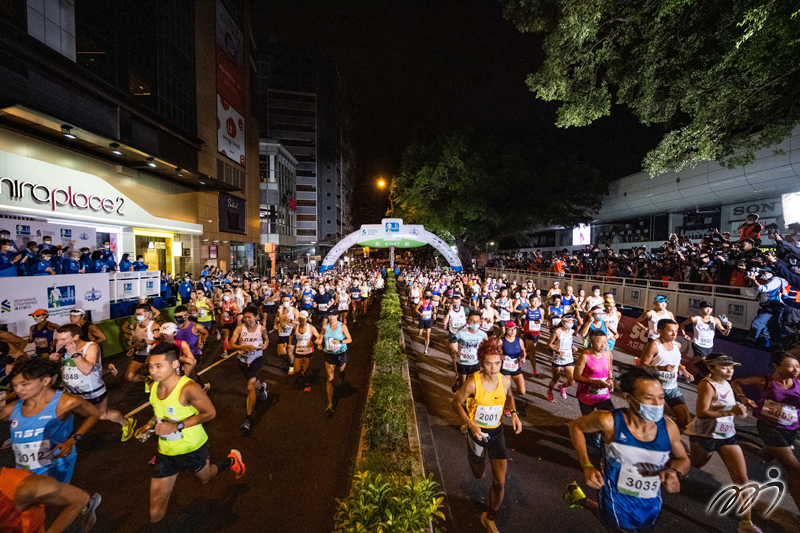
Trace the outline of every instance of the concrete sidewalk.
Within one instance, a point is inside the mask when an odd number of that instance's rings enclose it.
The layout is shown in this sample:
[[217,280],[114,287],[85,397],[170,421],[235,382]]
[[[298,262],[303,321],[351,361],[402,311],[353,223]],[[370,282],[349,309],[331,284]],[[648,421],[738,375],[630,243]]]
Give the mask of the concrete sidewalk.
[[[505,501],[498,514],[497,525],[502,533],[528,533],[533,529],[562,533],[601,533],[605,530],[588,511],[568,508],[563,499],[564,487],[576,480],[590,497],[596,497],[596,491],[586,487],[581,469],[571,443],[566,424],[580,415],[574,386],[569,389],[567,401],[557,395],[554,403],[547,402],[545,395],[551,374],[550,356],[539,353],[539,377],[534,378],[530,361],[523,365],[527,391],[521,411],[523,430],[518,436],[512,432],[509,420],[504,418],[509,456]],[[446,334],[439,325],[434,328],[428,355],[424,355],[411,310],[407,307],[404,318],[404,332],[415,388],[415,401],[424,455],[426,472],[432,472],[446,494],[446,530],[451,533],[470,533],[484,530],[480,522],[480,514],[486,509],[490,480],[489,472],[482,480],[474,480],[468,465],[466,438],[460,432],[460,421],[451,408],[453,375]],[[681,494],[665,494],[663,511],[656,532],[690,531],[721,533],[736,532],[738,521],[730,514],[722,517],[715,511],[707,513],[706,508],[717,492],[731,481],[720,456],[716,454],[702,470],[693,469],[683,481]],[[767,533],[797,532],[799,522],[792,522],[799,513],[787,491],[767,520],[754,513],[754,522]],[[763,483],[769,480],[766,470],[778,464],[766,464],[754,457],[746,456],[750,479]],[[740,441],[751,439],[758,443],[754,419],[749,417],[736,424]],[[696,399],[695,386],[681,381],[680,386],[693,414]],[[633,364],[633,356],[614,351],[616,370]],[[771,503],[773,496],[767,492],[758,500],[763,504]],[[627,403],[615,394],[612,399],[616,406],[623,407]],[[546,335],[544,331],[538,350],[545,351]],[[688,447],[688,437],[682,437]]]

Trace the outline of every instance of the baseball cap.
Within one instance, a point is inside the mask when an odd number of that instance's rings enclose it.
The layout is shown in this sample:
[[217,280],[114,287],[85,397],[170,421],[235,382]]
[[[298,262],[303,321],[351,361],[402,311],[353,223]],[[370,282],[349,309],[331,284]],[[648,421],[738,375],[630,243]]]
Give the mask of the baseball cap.
[[36,316],[49,315],[49,313],[47,310],[43,309],[38,309],[28,315],[31,316]]
[[68,313],[71,315],[78,315],[85,316],[85,311],[81,309],[75,308],[77,309],[73,309]]
[[177,333],[178,327],[176,323],[168,322],[161,325],[160,330],[161,334],[165,334],[169,335]]
[[299,316],[305,318],[306,318],[310,315],[309,314],[307,311],[303,310],[304,311],[300,311]]
[[729,356],[725,354],[710,354],[705,360],[705,365],[727,365],[740,366],[740,363],[736,362]]
[[699,305],[700,308],[712,308],[713,306],[710,302],[706,301],[701,301]]
[[604,304],[607,306],[615,305],[615,301],[614,298],[607,298],[605,299],[604,300]]
[[512,321],[509,321],[504,324],[504,327],[508,329],[513,328],[517,328],[517,324],[516,323]]
[[555,285],[559,285],[559,282],[558,281],[554,281],[553,284]]
[[662,295],[659,295],[654,298],[654,302],[666,302],[668,303],[669,301],[666,296]]

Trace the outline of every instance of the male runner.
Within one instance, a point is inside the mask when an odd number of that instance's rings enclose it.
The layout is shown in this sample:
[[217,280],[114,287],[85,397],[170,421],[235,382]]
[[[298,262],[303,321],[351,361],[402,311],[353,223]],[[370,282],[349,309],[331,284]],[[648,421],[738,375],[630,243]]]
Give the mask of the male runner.
[[[510,407],[513,431],[518,434],[523,430],[516,408],[511,388],[511,378],[500,374],[503,360],[502,350],[492,338],[482,343],[478,351],[478,359],[480,363],[480,371],[470,375],[458,391],[452,402],[452,408],[468,428],[468,459],[473,475],[477,479],[481,479],[485,472],[485,461],[488,454],[492,472],[492,483],[490,492],[488,510],[481,515],[481,522],[489,532],[498,533],[495,521],[495,516],[503,500],[507,468],[507,453],[502,422],[503,407],[507,402]],[[467,411],[462,406],[463,402],[467,402]]]
[[289,363],[288,374],[293,375],[295,371],[294,368],[294,354],[292,334],[294,327],[298,322],[299,311],[292,305],[292,297],[284,294],[281,298],[281,305],[276,315],[273,328],[278,330],[278,337],[277,352],[279,356],[286,355]]
[[[721,319],[713,316],[713,305],[705,300],[700,303],[700,314],[689,318],[680,324],[679,332],[686,339],[692,341],[692,347],[694,356],[704,359],[713,352],[715,331],[717,329],[721,332],[723,336],[728,336],[732,329],[732,324],[724,314]],[[691,337],[686,333],[685,327],[692,323],[693,333]]]
[[215,408],[201,387],[185,376],[178,376],[179,356],[177,347],[173,344],[163,343],[152,350],[149,362],[149,370],[154,382],[150,395],[150,401],[155,415],[137,431],[137,438],[145,440],[151,429],[158,437],[158,448],[151,476],[150,495],[150,521],[153,530],[166,530],[165,524],[160,523],[165,516],[169,499],[179,472],[189,468],[201,484],[205,484],[226,468],[230,468],[239,480],[245,473],[245,467],[240,453],[233,448],[225,459],[215,464],[210,464],[208,438],[202,424],[211,421],[216,415]]
[[[63,483],[70,483],[77,456],[75,445],[100,417],[99,410],[81,397],[54,390],[53,386],[61,369],[59,364],[44,358],[34,358],[15,365],[10,374],[14,390],[19,399],[8,403],[0,412],[0,422],[9,419],[11,423],[11,441],[17,468],[28,470],[33,473],[47,475]],[[78,431],[73,431],[73,413],[85,418]]]
[[133,358],[126,369],[126,380],[133,382],[148,381],[147,370],[145,367],[149,353],[152,348],[158,341],[160,332],[159,325],[152,320],[152,312],[149,304],[143,303],[138,303],[135,309],[135,318],[137,322],[132,331],[131,342],[132,346],[129,350],[126,355]]
[[293,336],[295,341],[295,354],[294,367],[295,373],[301,375],[303,384],[304,392],[310,392],[310,383],[307,375],[316,340],[320,337],[319,333],[311,323],[308,311],[300,311],[298,323],[295,327]]
[[241,312],[241,309],[233,298],[232,293],[230,288],[226,287],[223,292],[223,300],[221,304],[223,344],[224,356],[228,358],[229,340],[232,333],[236,328],[238,324],[238,318]]
[[[658,378],[662,383],[665,400],[676,416],[676,423],[682,432],[689,423],[692,418],[677,383],[678,372],[685,369],[681,364],[682,357],[679,344],[676,340],[678,331],[678,325],[673,319],[661,319],[656,327],[660,336],[646,344],[639,362],[639,366],[652,367],[657,371]],[[684,371],[683,374],[688,382],[694,381],[692,374]]]
[[456,381],[451,389],[455,392],[462,387],[467,377],[479,371],[480,369],[478,358],[478,349],[481,344],[487,337],[487,333],[481,329],[481,315],[479,311],[471,310],[467,319],[467,327],[459,329],[454,336],[456,348],[452,353],[454,370],[456,374]]
[[427,355],[429,345],[432,326],[435,319],[433,315],[434,311],[434,306],[432,300],[432,291],[426,288],[423,298],[415,307],[415,312],[418,316],[419,336],[422,337],[424,331],[424,348],[423,353]]
[[235,350],[239,350],[238,362],[240,370],[247,380],[246,418],[240,429],[250,432],[251,426],[251,419],[257,399],[262,402],[267,399],[266,382],[260,381],[259,376],[263,362],[263,352],[269,345],[267,328],[257,323],[258,311],[255,307],[246,307],[242,313],[242,324],[236,328],[231,338],[230,347]]
[[[680,438],[680,432],[675,423],[664,417],[664,394],[658,379],[646,370],[633,367],[622,376],[620,390],[629,403],[628,407],[612,411],[598,410],[572,421],[569,425],[571,439],[581,464],[587,484],[599,490],[599,501],[588,500],[577,485],[569,486],[565,497],[570,505],[583,507],[593,512],[610,531],[624,533],[643,533],[653,531],[662,507],[661,484],[670,492],[680,492],[680,480],[689,470],[690,462]],[[585,434],[601,433],[601,451],[603,459],[598,471],[588,457]]]
[[125,419],[119,411],[109,409],[107,393],[103,377],[103,369],[99,345],[93,342],[86,342],[80,338],[81,328],[76,324],[67,324],[56,330],[56,352],[50,355],[51,360],[61,364],[64,387],[68,393],[81,397],[98,409],[100,413],[100,419],[115,422],[122,426],[122,443],[133,437],[136,420],[132,417]]
[[659,337],[658,328],[659,322],[664,319],[669,319],[675,321],[675,317],[671,311],[667,310],[668,299],[662,295],[657,295],[654,299],[653,309],[645,311],[637,320],[637,323],[648,329],[648,336],[649,340],[653,340]]
[[467,315],[465,310],[461,305],[461,297],[454,295],[452,298],[452,304],[444,316],[442,325],[444,329],[448,331],[448,340],[451,351],[451,356],[455,359],[457,355],[458,347],[458,342],[455,336],[459,330],[466,326],[467,322]]
[[[202,386],[206,392],[210,389],[210,383],[204,383],[197,373],[197,370],[205,343],[209,335],[209,331],[199,319],[201,314],[198,314],[198,322],[189,321],[189,312],[187,307],[183,306],[175,307],[174,316],[177,326],[177,330],[173,339],[186,343],[195,361],[191,369],[185,374]],[[205,324],[211,324],[210,320],[205,322]],[[198,313],[202,310],[198,306]],[[164,333],[162,329],[162,338]]]
[[329,322],[323,330],[323,335],[317,337],[317,347],[320,348],[324,345],[325,359],[325,365],[327,376],[327,382],[326,389],[328,400],[328,404],[325,412],[332,416],[334,412],[333,401],[333,393],[334,389],[333,385],[335,370],[338,369],[340,377],[339,387],[341,388],[345,382],[345,371],[347,360],[346,352],[348,344],[352,342],[352,338],[346,325],[342,324],[338,321],[338,315],[331,314],[329,318]]

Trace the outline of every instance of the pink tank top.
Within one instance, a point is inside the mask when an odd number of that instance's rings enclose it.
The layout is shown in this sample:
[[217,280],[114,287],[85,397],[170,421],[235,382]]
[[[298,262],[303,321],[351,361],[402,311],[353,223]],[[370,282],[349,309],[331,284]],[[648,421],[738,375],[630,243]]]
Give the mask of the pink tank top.
[[[588,354],[587,363],[583,369],[582,376],[589,379],[605,379],[609,377],[608,359],[607,352],[603,352],[601,357],[595,358],[592,354]],[[610,398],[610,392],[608,388],[599,389],[595,389],[584,383],[578,383],[577,392],[576,396],[583,403],[589,405],[594,405]]]

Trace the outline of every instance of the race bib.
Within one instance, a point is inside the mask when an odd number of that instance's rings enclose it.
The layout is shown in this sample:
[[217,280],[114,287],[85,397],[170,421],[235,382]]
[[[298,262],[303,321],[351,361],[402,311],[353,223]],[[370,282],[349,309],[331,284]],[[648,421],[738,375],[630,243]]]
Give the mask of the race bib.
[[337,309],[341,311],[348,310],[348,304],[345,302],[340,302]]
[[499,426],[502,414],[503,405],[493,405],[491,406],[477,405],[474,420],[478,426],[486,428],[493,428]]
[[341,346],[340,344],[336,344],[334,343],[335,339],[331,338],[328,338],[326,342],[326,347],[327,351],[332,353],[336,353],[340,350]]
[[561,317],[552,317],[551,320],[551,322],[554,327],[560,324],[561,322]]
[[[675,372],[658,371],[658,377],[662,384],[666,386],[665,388],[675,388],[675,384],[677,383],[677,373]],[[669,385],[674,385],[670,387]]]
[[503,362],[502,369],[505,370],[514,372],[518,370],[520,365],[519,364],[519,359],[510,357],[511,356],[505,356]]
[[208,315],[208,311],[205,309],[200,309],[199,308],[198,313],[199,318],[206,318]]
[[461,351],[461,355],[459,359],[459,363],[464,364],[474,364],[477,360],[477,347],[463,347]]
[[726,417],[721,417],[716,419],[716,423],[714,431],[714,437],[723,438],[728,438],[734,436],[736,432],[734,422],[734,416],[728,416]]
[[34,339],[34,343],[35,347],[39,348],[43,348],[47,347],[49,343],[48,342],[46,338],[42,337],[38,337]]
[[293,325],[289,324],[290,325],[286,325],[282,326],[281,335],[282,336],[287,336],[291,334],[293,327]]
[[707,331],[703,330],[705,331],[700,331],[696,343],[697,345],[704,348],[712,348],[714,344],[714,330]]
[[430,310],[423,310],[422,313],[422,319],[425,320],[430,320],[432,316],[432,311]]
[[328,304],[326,303],[322,304],[321,302],[319,305],[318,303],[318,309],[321,311],[326,311],[328,308]]
[[541,325],[542,324],[531,321],[529,321],[528,324],[528,331],[534,333],[540,333],[541,329]]
[[420,298],[413,298],[412,300],[414,304],[418,304],[420,300]]
[[762,416],[768,419],[771,423],[784,426],[791,426],[798,423],[798,418],[797,409],[793,406],[784,404],[768,399],[764,401],[761,412]]
[[223,318],[224,322],[229,322],[230,318],[230,316],[229,312],[225,311],[223,311]]
[[49,439],[40,441],[28,443],[13,443],[13,451],[17,468],[28,470],[32,470],[48,466],[52,461],[52,453]]
[[619,492],[626,495],[638,498],[646,499],[658,497],[660,490],[660,479],[658,475],[650,476],[642,476],[634,465],[625,465],[623,464],[620,469],[617,486]]
[[[183,433],[180,431],[175,431],[175,432],[168,434],[160,436],[159,439],[165,441],[175,441],[183,439]],[[157,417],[157,423],[163,422],[167,422],[174,423],[174,420],[164,419]]]
[[503,308],[502,307],[499,311],[499,316],[502,321],[506,321],[510,320],[510,315],[507,309]]

